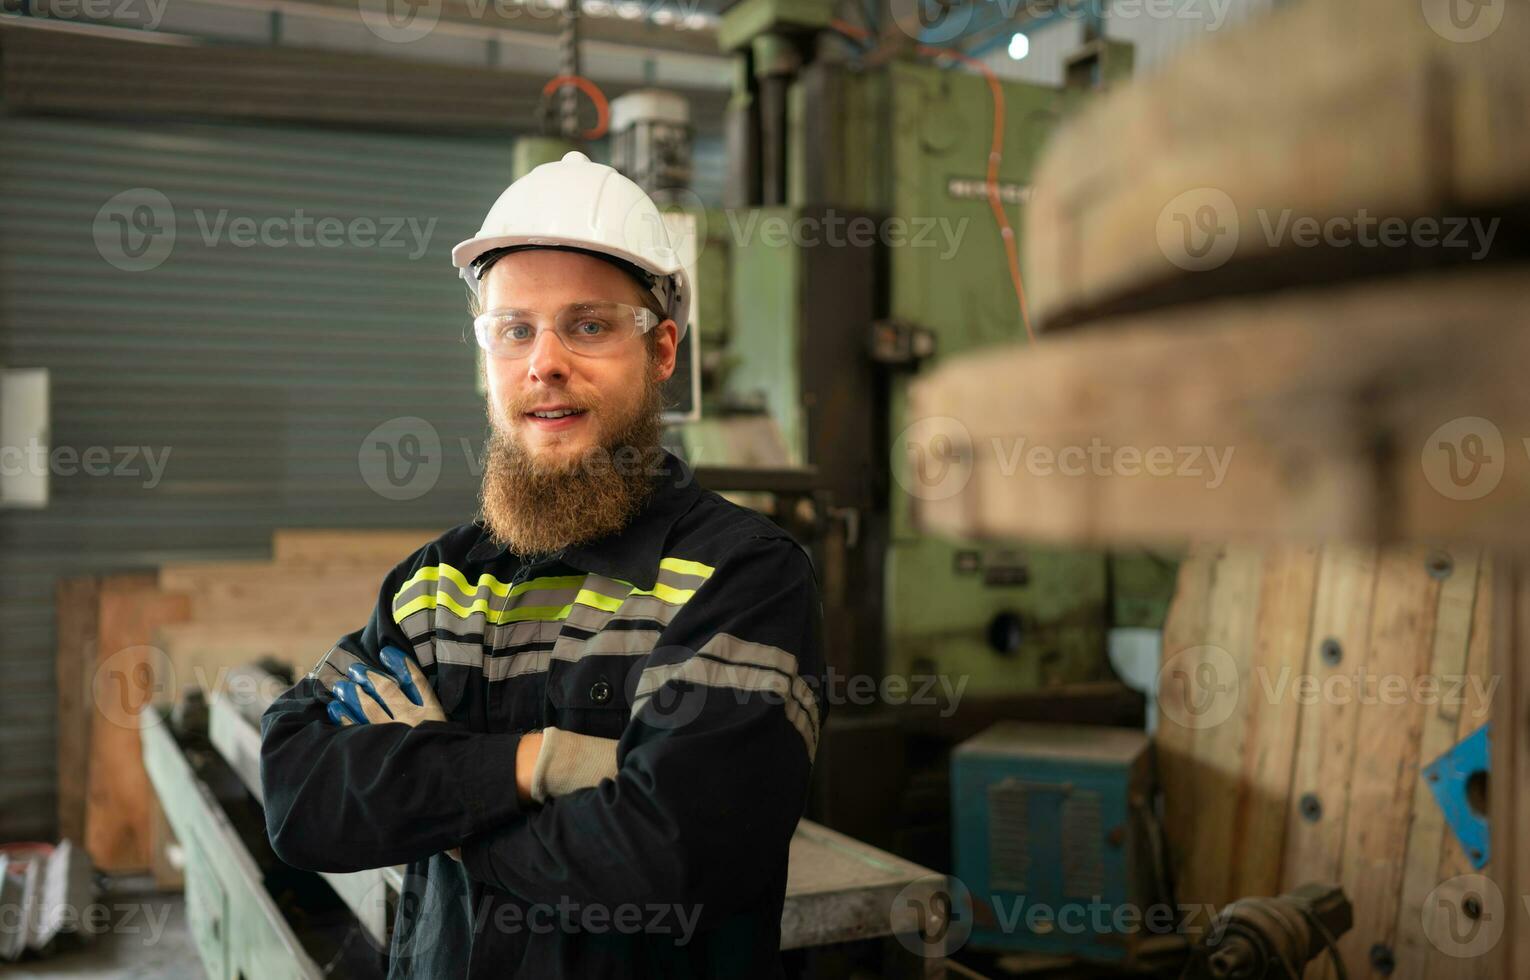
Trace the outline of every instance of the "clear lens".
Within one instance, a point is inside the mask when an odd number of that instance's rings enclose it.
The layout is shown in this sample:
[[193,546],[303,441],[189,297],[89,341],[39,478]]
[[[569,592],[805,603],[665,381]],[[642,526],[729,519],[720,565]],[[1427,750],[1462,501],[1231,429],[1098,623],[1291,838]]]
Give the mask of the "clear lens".
[[537,335],[544,329],[553,329],[564,346],[572,352],[589,356],[614,354],[624,343],[656,325],[657,317],[649,309],[616,303],[585,303],[566,307],[550,319],[533,311],[508,309],[490,311],[477,317],[474,326],[479,345],[488,352],[500,357],[515,358],[527,356],[535,344]]

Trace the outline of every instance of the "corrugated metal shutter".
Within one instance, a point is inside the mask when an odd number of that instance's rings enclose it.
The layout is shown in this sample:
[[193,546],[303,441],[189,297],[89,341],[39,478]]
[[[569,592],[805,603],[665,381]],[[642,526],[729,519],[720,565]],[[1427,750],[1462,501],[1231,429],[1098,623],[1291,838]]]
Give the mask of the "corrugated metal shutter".
[[[465,294],[448,261],[449,247],[471,233],[509,177],[510,140],[330,132],[305,127],[0,118],[0,365],[47,367],[52,373],[52,444],[80,451],[103,446],[111,473],[91,476],[78,463],[59,459],[45,511],[0,511],[0,839],[47,837],[55,825],[54,585],[59,576],[107,572],[202,556],[266,558],[273,527],[446,527],[471,517],[478,480],[471,456],[481,448],[485,424],[474,386],[475,353],[465,339]],[[389,483],[379,438],[404,453]],[[154,261],[166,237],[153,229],[174,229],[173,243],[157,266],[128,271]],[[319,219],[334,219],[349,230],[320,240]],[[382,240],[393,219],[413,219],[394,240]],[[165,465],[157,483],[142,447]],[[243,244],[249,222],[265,243]]]

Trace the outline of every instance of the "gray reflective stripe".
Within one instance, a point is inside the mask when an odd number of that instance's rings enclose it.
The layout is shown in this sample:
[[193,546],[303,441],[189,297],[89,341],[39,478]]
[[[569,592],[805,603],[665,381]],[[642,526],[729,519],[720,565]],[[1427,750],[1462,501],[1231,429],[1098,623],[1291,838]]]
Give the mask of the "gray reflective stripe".
[[810,760],[815,756],[819,723],[814,694],[797,672],[797,657],[779,648],[741,640],[728,634],[718,634],[704,646],[698,655],[680,663],[651,667],[644,670],[637,686],[631,713],[636,716],[654,692],[670,681],[680,680],[714,688],[725,688],[749,692],[770,692],[780,699],[786,716],[803,737]]
[[450,640],[437,637],[434,646],[435,659],[438,664],[482,668],[484,662],[483,647],[481,643]]
[[561,648],[559,659],[577,659],[584,656],[597,655],[646,655],[652,652],[661,635],[659,630],[607,630],[597,634],[581,644],[572,658],[563,658]]
[[819,732],[819,721],[816,698],[806,682],[799,676],[797,656],[778,647],[743,640],[731,634],[717,633],[702,646],[700,653],[727,662],[728,666],[739,666],[780,672],[791,679],[789,706],[795,702],[812,730],[812,746],[815,747]]
[[335,645],[313,668],[309,676],[325,686],[325,688],[332,691],[334,682],[346,679],[349,667],[362,661],[357,657],[341,647]]
[[571,624],[589,630],[603,630],[612,619],[638,619],[654,621],[666,627],[682,607],[653,596],[634,595],[627,598],[614,613],[588,606],[577,605],[572,609],[566,621]]
[[489,681],[501,681],[514,677],[547,672],[550,659],[550,651],[543,650],[515,654],[511,656],[490,658],[484,668],[485,677]]
[[[459,635],[474,635],[465,630],[465,621],[448,613],[446,617],[434,617],[435,610],[423,610],[405,618],[400,627],[413,642],[416,655],[422,665],[435,662],[430,649],[435,642],[452,642],[438,637],[435,631],[437,626]],[[497,650],[539,641],[550,642],[556,640],[563,625],[562,621],[526,621],[492,626],[488,640],[492,649]]]
[[707,580],[708,576],[680,572],[661,567],[656,578],[656,584],[665,585],[678,589],[692,591],[700,588]]
[[563,625],[562,621],[526,621],[498,625],[492,628],[492,634],[489,638],[490,647],[497,651],[507,648],[535,642],[551,642],[557,639]]

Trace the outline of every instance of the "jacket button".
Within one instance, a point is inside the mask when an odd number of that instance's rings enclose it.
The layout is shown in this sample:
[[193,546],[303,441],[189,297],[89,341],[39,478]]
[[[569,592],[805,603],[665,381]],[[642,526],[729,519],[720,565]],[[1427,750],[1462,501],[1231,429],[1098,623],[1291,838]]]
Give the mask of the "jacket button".
[[610,699],[612,691],[611,686],[605,679],[599,679],[592,684],[589,692],[589,696],[592,701],[597,704],[604,704]]

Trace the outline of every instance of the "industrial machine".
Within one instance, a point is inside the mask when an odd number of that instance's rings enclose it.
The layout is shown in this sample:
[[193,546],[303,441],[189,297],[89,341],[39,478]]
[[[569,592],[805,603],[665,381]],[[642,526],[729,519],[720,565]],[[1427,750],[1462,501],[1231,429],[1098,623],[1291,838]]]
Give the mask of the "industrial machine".
[[1045,725],[1003,722],[958,746],[952,755],[952,803],[955,837],[955,873],[972,894],[974,925],[970,940],[973,946],[1075,956],[1130,965],[1167,946],[1180,946],[1159,858],[1161,853],[1153,807],[1154,782],[1150,739],[1141,730],[1079,725]]
[[[933,537],[913,525],[910,504],[916,495],[958,491],[946,476],[958,459],[923,459],[907,428],[929,423],[907,417],[905,387],[910,374],[934,359],[1026,337],[1014,230],[1021,226],[1031,168],[1069,101],[1063,88],[995,79],[960,70],[908,39],[902,50],[868,50],[822,1],[740,0],[722,13],[718,40],[736,59],[729,121],[728,221],[732,232],[730,337],[715,399],[724,411],[763,410],[778,424],[788,465],[814,466],[835,507],[825,520],[855,523],[842,534],[854,542],[846,565],[867,571],[850,586],[862,609],[844,629],[842,671],[880,676],[961,676],[970,695],[1002,696],[1106,678],[1107,578],[1105,555],[1037,546],[997,547]],[[1122,64],[1120,45],[1100,50]]]
[[1353,926],[1353,909],[1341,888],[1331,884],[1310,883],[1278,897],[1258,897],[1241,899],[1224,908],[1195,948],[1180,980],[1284,980],[1305,975],[1307,965],[1327,952],[1339,980],[1347,980],[1347,973],[1337,949],[1337,940]]

